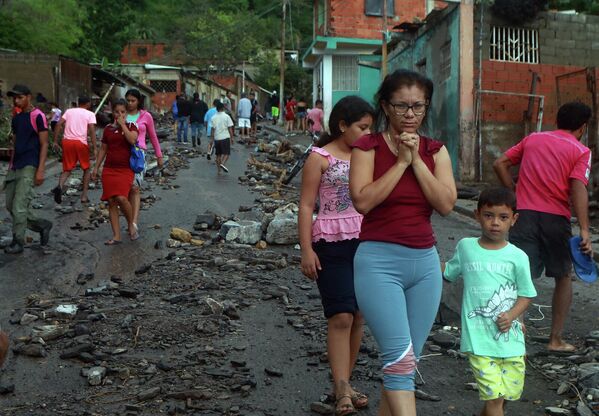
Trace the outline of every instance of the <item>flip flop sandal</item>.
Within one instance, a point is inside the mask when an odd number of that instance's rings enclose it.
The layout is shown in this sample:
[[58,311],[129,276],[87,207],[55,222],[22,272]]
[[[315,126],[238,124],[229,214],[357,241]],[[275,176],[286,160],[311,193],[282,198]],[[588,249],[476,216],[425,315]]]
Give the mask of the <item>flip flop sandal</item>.
[[133,235],[130,235],[130,239],[131,241],[135,241],[139,239],[140,237],[137,224],[133,224],[134,229],[135,231]]
[[356,409],[360,409],[365,407],[368,406],[368,398],[365,394],[355,391],[351,396],[352,403]]
[[111,239],[107,241],[104,244],[108,246],[117,245],[122,243],[122,241],[121,240],[117,240]]
[[570,252],[574,271],[577,277],[587,283],[592,283],[597,280],[598,276],[597,266],[592,257],[587,254],[582,253],[580,250],[580,242],[583,240],[578,236],[573,236],[569,241]]
[[[357,411],[351,402],[352,396],[349,394],[345,394],[336,398],[335,411],[335,416],[345,416],[356,415]],[[344,399],[349,399],[351,403],[340,404],[338,403]]]

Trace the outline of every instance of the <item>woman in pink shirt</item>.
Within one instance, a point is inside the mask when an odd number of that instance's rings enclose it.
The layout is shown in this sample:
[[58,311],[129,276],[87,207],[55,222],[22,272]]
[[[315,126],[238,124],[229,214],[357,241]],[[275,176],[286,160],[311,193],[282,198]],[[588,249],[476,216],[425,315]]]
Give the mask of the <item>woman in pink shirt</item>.
[[[310,279],[316,280],[321,296],[325,316],[328,321],[328,355],[333,377],[336,402],[335,415],[353,415],[356,409],[367,405],[368,397],[353,390],[348,382],[359,351],[363,330],[363,319],[358,309],[354,291],[353,270],[353,257],[358,246],[362,217],[354,208],[349,193],[349,172],[352,143],[365,134],[369,134],[374,111],[366,101],[356,96],[348,96],[339,101],[333,109],[329,121],[330,135],[325,134],[316,144],[306,162],[303,172],[299,214],[299,232],[302,257],[301,264],[302,273]],[[317,197],[319,201],[319,209],[316,221],[311,221]]]
[[315,107],[309,110],[307,115],[309,126],[310,132],[318,134],[322,133],[322,127],[324,115],[322,108],[323,103],[322,100],[317,100],[315,103]]
[[[156,133],[153,119],[151,114],[143,109],[143,98],[139,90],[135,89],[131,89],[126,92],[125,96],[127,103],[127,113],[126,121],[134,123],[137,127],[138,131],[138,135],[137,142],[139,147],[145,151],[147,148],[146,137],[148,135],[155,151],[159,169],[163,167],[163,157],[159,141]],[[135,174],[135,176],[128,199],[131,204],[133,213],[133,222],[134,226],[137,230],[141,200],[140,199],[140,189],[144,178],[145,168],[144,171]]]

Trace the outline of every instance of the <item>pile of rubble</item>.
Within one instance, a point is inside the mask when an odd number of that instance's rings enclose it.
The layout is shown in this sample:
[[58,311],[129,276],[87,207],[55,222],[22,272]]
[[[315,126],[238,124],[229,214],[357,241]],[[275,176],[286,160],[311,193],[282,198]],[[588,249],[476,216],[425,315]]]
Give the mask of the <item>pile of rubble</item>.
[[[590,331],[584,341],[585,347],[574,353],[555,353],[544,351],[540,351],[529,356],[529,363],[535,369],[542,373],[545,378],[550,382],[550,387],[566,398],[555,406],[544,408],[548,415],[569,415],[588,416],[599,415],[599,331]],[[540,342],[546,343],[546,339],[541,336]]]
[[[164,259],[139,268],[134,278],[125,280],[115,276],[85,289],[83,296],[55,301],[31,296],[25,309],[14,312],[10,323],[29,328],[29,334],[15,340],[14,353],[21,356],[44,358],[53,355],[81,365],[81,375],[93,391],[80,397],[63,397],[72,412],[76,404],[85,410],[115,404],[127,414],[157,414],[162,411],[170,414],[209,410],[214,414],[237,413],[242,404],[241,398],[247,396],[256,386],[258,376],[277,377],[277,369],[265,368],[264,374],[255,374],[245,361],[231,358],[235,352],[243,351],[243,347],[227,345],[227,339],[240,330],[239,319],[244,310],[257,301],[288,302],[289,287],[272,285],[277,272],[299,262],[299,258],[240,245],[214,244],[201,248],[190,244],[176,249]],[[78,282],[83,284],[93,276],[80,276]]]

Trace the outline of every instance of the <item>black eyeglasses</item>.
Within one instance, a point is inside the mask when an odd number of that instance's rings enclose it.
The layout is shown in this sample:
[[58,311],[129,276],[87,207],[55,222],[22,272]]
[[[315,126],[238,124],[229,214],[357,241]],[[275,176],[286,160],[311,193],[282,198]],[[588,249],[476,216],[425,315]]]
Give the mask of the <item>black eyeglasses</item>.
[[392,107],[395,114],[398,115],[404,115],[411,109],[415,116],[420,116],[425,113],[429,103],[418,102],[411,105],[404,103],[399,103],[393,104],[395,103],[387,102]]

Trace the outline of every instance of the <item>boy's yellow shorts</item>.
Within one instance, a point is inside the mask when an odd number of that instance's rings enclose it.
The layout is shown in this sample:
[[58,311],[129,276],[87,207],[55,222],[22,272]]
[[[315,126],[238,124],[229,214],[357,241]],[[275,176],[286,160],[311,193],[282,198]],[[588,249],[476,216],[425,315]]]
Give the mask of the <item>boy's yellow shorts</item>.
[[525,361],[524,356],[502,358],[482,356],[472,354],[468,354],[469,358],[469,362],[478,386],[479,394],[480,399],[484,401],[493,400],[499,398],[512,401],[519,400],[522,395],[525,377]]

